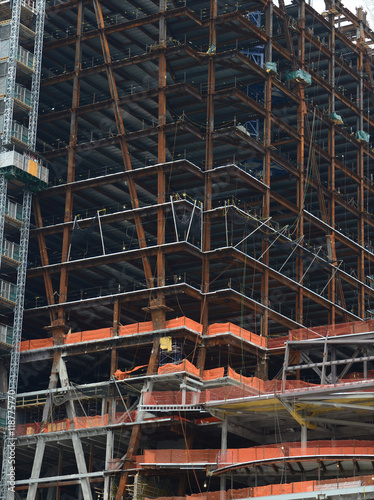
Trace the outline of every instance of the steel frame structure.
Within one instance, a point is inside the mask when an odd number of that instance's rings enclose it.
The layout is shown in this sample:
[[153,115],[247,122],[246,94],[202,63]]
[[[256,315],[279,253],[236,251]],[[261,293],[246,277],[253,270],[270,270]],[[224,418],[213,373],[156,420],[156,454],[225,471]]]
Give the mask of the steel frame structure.
[[[314,381],[316,369],[321,376],[320,384],[334,382],[333,361],[320,360],[320,344],[328,351],[338,343],[339,361],[352,371],[344,339],[315,341],[317,359],[309,360],[300,344],[259,347],[229,334],[215,337],[208,334],[215,323],[233,323],[270,342],[293,330],[371,319],[374,291],[371,267],[374,261],[372,200],[374,156],[369,135],[374,124],[372,58],[374,38],[361,9],[353,15],[340,1],[327,1],[323,17],[303,0],[287,5],[260,1],[70,0],[60,4],[47,0],[37,150],[51,161],[52,186],[34,199],[35,228],[31,231],[24,339],[44,339],[49,331],[55,346],[21,353],[20,423],[42,422],[37,436],[19,436],[16,489],[21,498],[64,498],[64,494],[94,498],[96,485],[105,500],[125,498],[134,476],[138,450],[179,439],[178,446],[189,449],[202,442],[207,449],[213,440],[224,453],[228,443],[274,444],[279,428],[284,440],[314,439],[364,438],[371,429],[370,409],[363,415],[349,403],[347,408],[329,388],[317,387],[343,416],[315,417],[316,407],[308,400],[295,405],[288,394],[260,411],[217,403],[185,408],[185,427],[177,423],[180,407],[171,405],[154,409],[143,401],[146,392],[182,391],[196,392],[226,383],[204,380],[204,371],[225,367],[264,381],[281,376],[284,353],[291,347],[299,353],[285,363],[283,380],[285,389],[287,371]],[[159,372],[160,338],[170,336],[182,346],[184,357],[195,366],[201,377],[173,374],[166,380]],[[196,485],[189,484],[185,471],[180,467],[169,485],[175,497],[197,492],[206,479],[202,471],[196,472]],[[259,467],[231,477],[236,488],[265,482],[270,474]],[[68,334],[109,328],[112,336],[95,342],[67,344]],[[76,419],[88,417],[95,402],[95,416],[108,415],[107,428],[80,429]],[[167,321],[183,315],[201,325],[201,333],[186,328],[167,329]],[[153,328],[133,337],[120,337],[121,327],[150,320]],[[116,372],[140,366],[143,372],[117,385],[113,381]],[[231,475],[212,474],[212,489],[225,490]],[[135,419],[119,425],[115,414],[138,408]],[[89,395],[85,386],[96,381],[104,383],[103,394]],[[249,56],[256,46],[264,46],[264,67]],[[196,423],[196,411],[219,420],[202,424],[206,435]],[[48,425],[68,419],[70,428],[47,433]],[[165,471],[156,467],[139,474],[154,474],[166,486]],[[259,124],[256,138],[243,127],[248,121]],[[294,477],[313,477],[313,469],[298,469]],[[373,360],[368,353],[364,372],[368,378]],[[281,470],[276,464],[269,481],[276,482]],[[146,416],[150,411],[158,422],[152,426]],[[325,477],[333,477],[333,468],[326,467]],[[252,19],[248,13],[261,12],[260,19]]]

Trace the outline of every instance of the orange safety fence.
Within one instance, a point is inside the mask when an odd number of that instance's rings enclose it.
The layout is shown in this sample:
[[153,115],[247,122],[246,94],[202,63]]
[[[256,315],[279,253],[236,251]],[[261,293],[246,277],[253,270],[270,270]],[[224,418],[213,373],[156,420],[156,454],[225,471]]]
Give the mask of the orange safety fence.
[[52,347],[53,345],[53,339],[51,338],[46,338],[42,339],[39,339],[23,341],[21,342],[20,349],[22,351],[26,351],[35,349],[39,349],[47,347]]
[[202,324],[196,322],[184,316],[182,317],[166,321],[166,328],[168,329],[172,329],[184,326],[190,329],[191,330],[201,334],[202,332]]
[[280,348],[285,346],[285,344],[288,340],[295,341],[313,339],[324,337],[341,336],[362,333],[372,332],[374,329],[374,320],[369,320],[365,321],[358,321],[333,325],[327,325],[310,328],[302,328],[289,331],[289,334],[284,336],[268,339],[267,347],[270,349]]
[[[229,366],[226,373],[228,377],[241,383],[241,385],[224,385],[210,389],[203,390],[199,393],[190,391],[185,392],[179,391],[156,391],[144,394],[144,404],[161,406],[170,405],[181,405],[202,404],[215,401],[223,401],[265,394],[274,394],[282,392],[282,381],[277,379],[266,381],[260,379],[256,377],[248,377],[238,374]],[[177,365],[171,364],[160,367],[158,373],[169,373],[181,371],[186,371],[189,373],[197,374],[198,370],[186,360],[182,363]],[[314,384],[299,380],[287,380],[285,383],[285,391],[293,391],[309,389],[321,386],[318,384]],[[211,380],[223,377],[225,368],[222,367],[215,369],[203,371],[203,380]]]
[[263,348],[266,348],[266,338],[258,335],[254,333],[240,327],[230,322],[226,323],[217,323],[213,324],[208,327],[208,335],[210,336],[222,334],[229,333],[253,343]]
[[[246,377],[235,373],[233,370],[229,369],[229,377],[239,381],[243,384],[241,385],[226,385],[210,389],[203,390],[199,393],[190,391],[184,393],[181,391],[158,391],[144,394],[144,404],[157,406],[202,404],[212,402],[217,402],[237,399],[259,395],[272,394],[278,394],[282,392],[282,381],[276,379],[268,381],[264,381],[255,377]],[[320,384],[314,384],[299,380],[287,380],[285,383],[285,393],[300,391],[311,390],[317,387],[322,387]],[[335,387],[351,385],[355,383],[354,379],[349,379],[345,380],[340,380],[338,384],[332,385],[324,385],[323,387]],[[367,381],[371,384],[372,380],[364,380],[360,379],[363,383]]]
[[[70,423],[69,419],[65,419],[47,423],[42,430],[42,426],[41,422],[35,423],[29,423],[17,425],[15,431],[15,436],[20,436],[38,434],[42,431],[43,433],[63,431],[69,430],[73,428],[78,429],[94,427],[100,427],[109,425],[109,415],[106,414],[101,416],[91,416],[77,417],[73,419],[74,427]],[[112,420],[111,424],[117,424],[135,421],[136,415],[136,411],[132,411],[128,412],[117,412]]]
[[186,392],[180,391],[177,392],[173,391],[156,391],[152,392],[143,393],[143,403],[145,406],[152,405],[162,406],[179,405],[184,405],[199,404],[199,393],[190,391]]
[[240,463],[257,462],[267,460],[273,460],[298,457],[335,456],[345,456],[350,457],[358,455],[374,456],[374,442],[370,441],[358,441],[354,440],[338,441],[325,441],[316,441],[308,442],[305,447],[298,443],[284,443],[277,445],[269,445],[261,446],[245,449],[235,449],[227,450],[226,456],[221,456],[218,462],[221,467]]
[[224,369],[222,366],[221,368],[217,368],[208,370],[204,370],[202,379],[205,380],[211,380],[220,378],[224,377]]
[[289,331],[289,340],[305,340],[330,336],[328,337],[372,332],[374,329],[374,321],[373,319],[365,321],[358,321],[352,322],[333,325],[329,325],[314,327],[309,329],[305,328],[293,330]]
[[259,393],[251,387],[243,385],[242,386],[230,385],[220,387],[211,389],[205,391],[201,395],[201,402],[204,403],[230,400],[243,398],[244,397],[249,397]]
[[130,370],[124,371],[117,369],[114,375],[117,380],[123,380],[129,377],[131,373],[135,372],[149,365],[139,365],[141,366],[136,366],[136,367]]
[[166,449],[162,450],[145,450],[143,454],[136,457],[136,462],[139,466],[143,466],[157,464],[178,464],[193,463],[216,464],[218,468],[233,465],[255,463],[269,460],[271,461],[281,459],[306,458],[310,457],[314,459],[319,456],[330,457],[345,457],[350,460],[356,456],[368,456],[372,458],[374,455],[374,441],[364,441],[348,440],[346,441],[318,441],[308,442],[305,447],[298,443],[284,443],[277,445],[269,445],[240,449],[228,449],[226,453],[222,455],[220,450],[205,449],[205,450]]
[[70,429],[70,423],[68,419],[65,419],[57,421],[47,423],[42,431],[42,428],[41,422],[35,423],[29,423],[16,425],[15,432],[15,436],[19,436],[39,434],[41,431],[45,433],[50,432],[65,431]]
[[86,331],[68,334],[65,337],[65,344],[69,344],[81,342],[85,342],[93,340],[98,340],[112,337],[113,333],[111,328],[102,328],[104,329],[92,330]]
[[[264,348],[266,347],[266,339],[240,327],[231,323],[216,323],[208,327],[208,335],[216,335],[225,333],[229,333],[249,341]],[[112,328],[103,328],[103,329],[84,331],[71,333],[64,336],[64,344],[70,344],[110,338],[114,336]],[[137,323],[120,326],[118,336],[135,335],[141,333],[152,333],[154,329],[152,321]],[[200,335],[202,334],[202,325],[184,316],[166,321],[165,329],[174,329],[184,327],[188,328]],[[37,349],[53,346],[53,338],[40,339],[23,341],[21,343],[21,351]]]
[[222,420],[220,418],[216,417],[204,417],[206,418],[195,419],[194,423],[196,424],[194,425],[203,425],[222,422]]
[[198,369],[190,362],[186,359],[181,362],[182,363],[176,364],[171,364],[173,363],[163,365],[158,368],[158,374],[172,373],[179,372],[187,372],[198,377],[200,373]]
[[77,417],[73,419],[75,429],[80,429],[92,427],[98,427],[108,425],[109,417],[107,413],[106,415],[100,416]]
[[[265,338],[238,326],[230,322],[226,323],[216,323],[209,326],[207,333],[210,336],[226,334],[230,334],[248,341],[262,348],[283,348],[286,340],[304,340],[316,338],[323,336],[335,336],[369,332],[374,330],[374,320],[360,321],[341,324],[315,327],[311,329],[303,328],[289,331],[289,335],[275,338]],[[84,342],[114,337],[112,328],[104,328],[102,329],[85,331],[68,334],[64,336],[64,343],[68,344]],[[153,325],[152,321],[144,322],[120,326],[119,331],[119,336],[133,335],[141,333],[150,333],[154,331]],[[184,327],[188,328],[200,335],[202,332],[202,325],[184,316],[166,321],[166,329],[174,329]],[[21,341],[21,351],[37,349],[53,346],[53,338],[40,339]]]
[[168,449],[164,450],[144,450],[144,454],[136,456],[136,462],[138,465],[155,464],[169,464],[176,463],[181,464],[190,463],[217,464],[217,450],[205,450]]
[[[313,480],[289,483],[276,484],[238,489],[233,489],[225,491],[223,496],[224,500],[252,498],[267,496],[282,495],[296,493],[302,493],[335,489],[340,489],[352,487],[373,486],[373,478],[371,474],[370,476],[359,476],[346,478],[337,480],[338,479],[323,480],[321,481]],[[144,500],[221,500],[222,491],[214,491],[212,492],[206,492],[180,497],[176,496],[170,497],[157,497],[157,499],[151,499],[146,497]]]
[[289,340],[289,337],[287,336],[282,336],[280,337],[272,338],[268,338],[267,347],[269,349],[283,348],[285,347],[285,343]]

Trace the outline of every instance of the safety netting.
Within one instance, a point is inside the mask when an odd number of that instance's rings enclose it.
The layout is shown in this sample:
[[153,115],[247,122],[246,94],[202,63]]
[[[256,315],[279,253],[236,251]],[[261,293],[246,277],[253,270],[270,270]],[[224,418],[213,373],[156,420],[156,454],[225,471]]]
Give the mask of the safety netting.
[[135,374],[142,369],[148,366],[149,365],[139,365],[141,366],[137,366],[130,370],[124,371],[117,369],[114,375],[117,380],[123,380],[130,377],[131,375]]
[[368,320],[366,321],[358,321],[333,325],[329,325],[310,328],[301,328],[303,329],[290,330],[289,335],[289,340],[295,341],[313,339],[324,337],[330,337],[372,332],[374,328],[374,320]]
[[136,411],[127,412],[117,412],[111,422],[109,420],[109,414],[94,416],[90,416],[74,417],[72,425],[69,419],[64,419],[51,422],[47,422],[43,426],[41,422],[20,424],[16,426],[15,433],[16,436],[32,435],[34,434],[63,431],[86,428],[107,426],[111,423],[112,425],[124,423],[133,422],[136,417]]
[[205,492],[186,496],[160,497],[156,499],[145,498],[144,500],[229,500],[233,499],[235,500],[247,498],[253,498],[266,496],[283,495],[295,493],[318,492],[326,490],[371,486],[373,483],[372,475],[368,476],[359,476],[346,478],[323,480],[318,481],[314,480],[289,483],[273,484],[248,488],[236,489],[231,489],[223,492],[219,491]]
[[314,339],[318,339],[324,337],[342,336],[355,334],[372,332],[374,328],[374,320],[368,320],[366,321],[359,321],[330,325],[319,326],[311,328],[303,328],[291,330],[289,331],[288,335],[281,336],[274,338],[268,338],[267,343],[267,349],[275,349],[284,348],[287,341],[297,341]]
[[135,461],[140,466],[145,466],[148,464],[185,464],[189,463],[202,464],[217,464],[217,450],[202,450],[174,449],[170,449],[168,450],[145,450],[143,454],[136,457]]
[[[226,401],[246,397],[313,390],[317,387],[328,387],[345,386],[355,384],[357,378],[363,383],[371,383],[374,376],[374,370],[369,370],[367,374],[367,380],[364,379],[363,374],[356,373],[339,380],[336,384],[316,384],[300,380],[286,380],[283,387],[282,381],[277,379],[266,381],[254,376],[248,377],[238,373],[230,367],[220,367],[220,368],[204,371],[201,378],[205,381],[212,380],[218,380],[223,378],[226,370],[226,383],[232,381],[231,384],[227,384],[199,391],[155,391],[144,394],[144,404],[148,406],[153,405],[157,406],[202,404],[212,402]],[[176,364],[169,364],[159,368],[158,373],[168,373],[185,372],[198,376],[198,371],[196,367],[186,359],[182,363]]]
[[163,365],[158,368],[158,374],[163,374],[181,372],[186,372],[196,376],[199,377],[200,372],[191,362],[186,359],[180,363],[176,364],[170,363]]
[[207,332],[209,336],[213,336],[225,334],[231,334],[235,336],[245,340],[263,348],[266,348],[266,337],[262,337],[248,330],[242,328],[232,323],[228,322],[229,323],[216,323],[209,326]]
[[[232,335],[255,345],[263,349],[267,348],[271,349],[284,347],[286,340],[305,340],[319,338],[326,336],[336,336],[370,332],[374,330],[374,320],[359,321],[341,324],[291,330],[288,335],[272,338],[263,337],[230,322],[224,323],[215,323],[209,326],[207,330],[207,336]],[[87,342],[106,339],[116,336],[111,328],[100,329],[71,333],[64,335],[64,344],[70,344]],[[201,336],[203,328],[202,325],[186,317],[181,317],[166,321],[165,334],[169,330],[173,330],[184,327]],[[153,323],[149,321],[120,326],[118,336],[136,335],[154,332]],[[53,347],[53,338],[45,338],[23,341],[21,343],[21,351],[25,351]]]
[[304,445],[298,442],[282,443],[278,445],[267,445],[244,449],[230,449],[223,455],[219,452],[218,463],[218,467],[221,467],[243,463],[253,463],[267,460],[290,459],[298,457],[306,458],[307,457],[318,457],[322,456],[329,457],[346,457],[352,459],[353,456],[363,456],[372,457],[374,454],[374,442],[370,441],[347,440],[341,441],[331,441],[326,440],[322,441],[313,441],[309,442]]
[[136,457],[135,460],[139,467],[157,464],[215,464],[218,469],[224,467],[233,466],[237,466],[241,464],[254,464],[266,461],[271,461],[301,459],[316,459],[322,456],[327,460],[338,457],[342,460],[347,459],[352,460],[352,457],[367,457],[373,460],[374,454],[374,442],[370,441],[347,440],[341,441],[329,441],[313,441],[309,442],[304,445],[299,442],[284,443],[261,446],[239,449],[228,449],[224,454],[219,450],[194,449],[194,450],[179,449],[145,450],[143,454]]
[[[207,335],[212,336],[227,334],[234,335],[250,342],[262,348],[266,348],[266,338],[262,337],[231,323],[216,323],[208,327]],[[105,328],[101,329],[84,331],[66,334],[64,337],[64,344],[69,344],[80,343],[111,338],[115,336],[112,328]],[[201,324],[196,322],[186,317],[181,317],[166,321],[165,334],[169,330],[173,330],[184,327],[201,336],[203,328]],[[120,326],[117,336],[128,336],[154,332],[153,323],[149,321]],[[53,338],[45,338],[41,339],[29,340],[21,342],[21,351],[39,349],[53,346]]]

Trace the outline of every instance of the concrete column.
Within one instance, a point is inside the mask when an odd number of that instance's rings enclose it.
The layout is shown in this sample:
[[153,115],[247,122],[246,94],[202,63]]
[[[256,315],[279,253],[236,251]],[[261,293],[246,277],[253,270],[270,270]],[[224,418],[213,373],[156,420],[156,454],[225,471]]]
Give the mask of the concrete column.
[[306,448],[307,446],[307,427],[306,425],[302,425],[301,428],[301,446],[302,448]]
[[[106,446],[105,469],[107,471],[109,470],[110,464],[113,457],[113,446],[114,442],[113,435],[113,431],[108,431],[107,436]],[[111,492],[111,476],[110,478],[107,474],[104,479],[104,499],[102,500],[110,500],[111,496],[110,494]]]
[[[225,461],[227,458],[227,427],[228,429],[227,422],[227,416],[225,415],[221,425],[221,460]],[[220,477],[220,500],[225,500],[226,484],[226,475],[225,477],[224,475]]]

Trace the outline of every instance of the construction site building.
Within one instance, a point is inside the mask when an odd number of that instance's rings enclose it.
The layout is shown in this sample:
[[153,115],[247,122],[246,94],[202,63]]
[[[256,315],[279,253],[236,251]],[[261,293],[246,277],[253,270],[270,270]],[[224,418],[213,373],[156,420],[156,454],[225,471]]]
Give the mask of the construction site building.
[[[0,378],[0,427],[4,438],[1,500],[122,500],[126,499],[223,500],[252,498],[357,500],[374,498],[374,302],[374,153],[371,133],[374,122],[374,34],[361,7],[354,14],[338,0],[328,0],[322,15],[304,0],[274,3],[270,0],[49,0],[45,3],[29,0],[0,1],[0,42],[4,55],[12,37],[7,25],[18,8],[20,54],[14,75],[4,67],[0,80],[4,88],[4,108],[16,113],[14,133],[8,133],[9,111],[3,127],[3,155],[22,155],[40,166],[33,195],[28,257],[22,260],[26,274],[22,337],[8,335],[15,311],[0,300]],[[14,369],[19,370],[14,435],[9,431],[9,405]],[[15,286],[17,265],[3,269],[4,279]],[[6,465],[13,443],[15,462],[14,485]],[[41,71],[32,60],[44,36]],[[26,187],[13,180],[18,198]],[[18,87],[10,92],[9,77]],[[30,95],[34,119],[26,101]],[[35,114],[40,91],[38,120]]]

